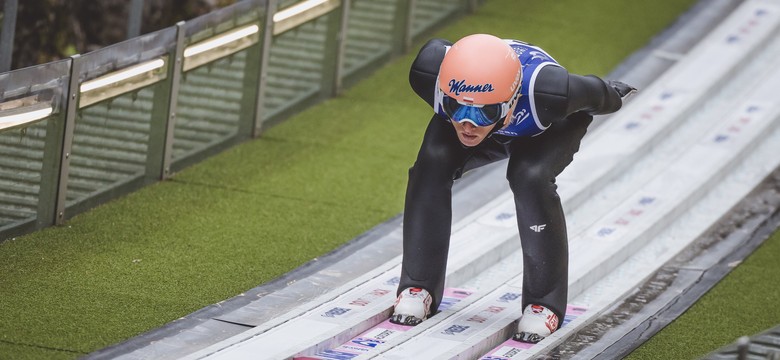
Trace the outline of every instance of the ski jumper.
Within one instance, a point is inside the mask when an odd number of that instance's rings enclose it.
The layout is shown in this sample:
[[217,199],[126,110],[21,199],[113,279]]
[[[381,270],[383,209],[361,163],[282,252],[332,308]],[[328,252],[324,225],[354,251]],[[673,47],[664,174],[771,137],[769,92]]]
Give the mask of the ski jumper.
[[560,320],[564,318],[567,300],[568,280],[568,244],[565,221],[555,179],[572,160],[594,115],[616,112],[623,103],[618,92],[598,77],[571,74],[542,49],[519,41],[506,40],[518,55],[522,65],[521,95],[507,125],[499,122],[490,136],[472,148],[461,144],[452,125],[442,109],[437,79],[440,65],[451,42],[435,38],[422,47],[410,69],[410,84],[414,91],[434,109],[434,115],[428,124],[418,156],[409,173],[404,212],[402,272],[398,292],[410,287],[424,287],[432,296],[431,314],[435,314],[443,295],[452,219],[452,185],[464,172],[508,157],[507,179],[514,196],[524,264],[523,279],[523,309],[529,304],[543,305],[553,311]]

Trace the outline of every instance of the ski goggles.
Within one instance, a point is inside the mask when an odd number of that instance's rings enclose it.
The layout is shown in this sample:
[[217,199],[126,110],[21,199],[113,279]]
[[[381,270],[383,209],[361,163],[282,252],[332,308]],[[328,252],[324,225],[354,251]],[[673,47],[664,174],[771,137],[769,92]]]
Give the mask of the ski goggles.
[[520,94],[520,89],[518,88],[513,97],[505,102],[493,104],[476,104],[460,101],[451,97],[436,87],[440,102],[440,115],[445,115],[450,119],[457,122],[469,122],[478,127],[490,126],[495,124],[506,117]]
[[508,112],[503,109],[508,102],[499,104],[478,105],[461,102],[455,99],[445,95],[443,99],[442,107],[446,115],[451,119],[457,122],[467,121],[472,123],[476,126],[487,126],[492,125],[499,121]]

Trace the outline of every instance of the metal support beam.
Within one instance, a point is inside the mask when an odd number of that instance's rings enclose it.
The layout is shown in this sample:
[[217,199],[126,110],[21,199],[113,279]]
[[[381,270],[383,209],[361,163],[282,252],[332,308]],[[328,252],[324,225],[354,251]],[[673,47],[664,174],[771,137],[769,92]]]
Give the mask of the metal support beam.
[[328,98],[336,94],[339,85],[340,67],[340,63],[344,48],[344,42],[341,36],[346,36],[341,32],[345,32],[347,18],[343,16],[348,15],[348,9],[347,0],[343,0],[341,4],[343,10],[339,12],[332,12],[328,14],[328,22],[325,41],[325,50],[321,82],[321,97]]
[[414,13],[415,0],[398,0],[396,3],[396,11],[394,16],[393,47],[393,51],[395,55],[407,54],[411,47],[412,37],[412,29]]
[[80,93],[79,88],[79,81],[82,64],[81,57],[78,55],[71,56],[71,70],[67,94],[66,112],[64,116],[62,149],[60,161],[60,167],[56,203],[56,216],[55,223],[59,225],[63,224],[65,220],[65,210],[67,198],[67,192],[71,153],[75,126],[76,114],[78,107]]
[[[62,79],[68,79],[67,83],[63,84],[61,91],[55,91],[55,98],[51,100],[54,112],[46,120],[46,135],[44,144],[38,198],[36,223],[35,228],[39,229],[56,224],[56,208],[58,189],[62,145],[66,112],[68,93],[69,77],[65,77],[65,68],[61,73]],[[69,59],[67,67],[68,75],[73,61]]]
[[133,38],[140,35],[141,26],[143,15],[144,0],[132,0],[130,5],[128,21],[127,34],[127,39]]
[[148,151],[148,159],[147,178],[151,181],[167,179],[171,177],[171,165],[173,154],[174,131],[177,111],[178,99],[183,62],[184,41],[185,37],[184,22],[182,21],[176,24],[177,30],[176,44],[173,50],[169,53],[168,62],[168,77],[156,91],[165,91],[161,96],[156,96],[152,116],[152,128],[150,136],[150,147]]
[[254,113],[255,115],[253,137],[258,137],[262,134],[263,128],[263,123],[265,99],[265,94],[269,59],[270,55],[270,51],[273,41],[274,22],[273,17],[277,9],[277,0],[267,0],[266,11],[261,40],[260,68],[258,74],[258,87]]
[[184,21],[177,23],[177,38],[175,52],[175,56],[171,64],[171,73],[170,102],[167,114],[168,118],[166,130],[165,146],[164,151],[162,168],[162,179],[168,179],[171,175],[171,165],[173,157],[173,152],[174,134],[176,119],[176,115],[178,111],[178,95],[180,87],[181,77],[183,65],[183,54],[184,48],[185,32],[183,28]]
[[343,89],[344,67],[344,59],[348,38],[347,34],[349,22],[350,11],[352,0],[343,0],[339,19],[340,25],[339,32],[337,38],[337,50],[335,62],[335,70],[332,94],[337,96],[341,94]]
[[467,2],[466,7],[469,14],[471,14],[475,13],[479,5],[479,0],[466,0]]

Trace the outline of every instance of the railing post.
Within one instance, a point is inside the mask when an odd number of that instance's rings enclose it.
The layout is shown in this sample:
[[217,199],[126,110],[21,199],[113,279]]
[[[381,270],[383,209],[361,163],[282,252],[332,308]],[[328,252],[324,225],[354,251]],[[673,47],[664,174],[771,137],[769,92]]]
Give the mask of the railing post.
[[70,160],[77,112],[79,99],[79,78],[81,70],[81,59],[79,55],[71,56],[71,69],[66,99],[64,122],[62,130],[62,149],[60,155],[59,175],[57,189],[56,204],[55,208],[56,212],[55,224],[60,225],[64,223],[65,219],[65,210],[67,199],[67,192]]
[[467,2],[466,7],[468,13],[471,14],[475,13],[477,9],[479,4],[478,5],[479,0],[464,0]]
[[6,72],[10,70],[12,61],[13,46],[18,5],[18,0],[5,0],[3,18],[2,29],[0,33],[0,72]]
[[336,94],[339,86],[339,82],[338,78],[342,72],[339,70],[343,49],[344,40],[341,37],[346,35],[342,33],[342,28],[346,25],[347,19],[345,16],[349,9],[348,0],[341,0],[341,4],[342,10],[337,13],[333,12],[327,14],[328,18],[328,22],[325,43],[325,52],[322,77],[321,91],[323,98],[327,98]]
[[412,41],[412,29],[414,12],[415,0],[397,0],[396,5],[396,9],[394,17],[394,25],[393,54],[398,55],[405,54],[410,50]]
[[[242,89],[241,112],[239,123],[238,135],[240,139],[253,138],[256,136],[257,123],[258,119],[257,114],[260,110],[258,106],[259,99],[258,95],[261,86],[264,51],[264,42],[265,34],[261,34],[258,39],[257,43],[247,48]],[[264,15],[259,25],[261,29],[266,29],[260,31],[267,31],[265,24],[268,20]],[[267,12],[267,5],[264,10]]]
[[[59,113],[50,117],[47,121],[46,126],[46,136],[44,143],[43,155],[41,170],[41,179],[39,185],[36,224],[36,230],[53,225],[57,222],[57,208],[58,188],[60,179],[60,175],[65,127],[67,112],[67,103],[69,102],[70,94],[69,90],[70,80],[63,90],[58,101]],[[68,62],[68,69],[72,68],[73,61],[71,58]],[[54,105],[55,101],[53,98],[52,102]]]
[[337,40],[337,51],[336,55],[333,92],[332,90],[333,95],[340,95],[343,89],[344,59],[348,38],[347,34],[348,30],[350,12],[352,0],[342,0],[341,9],[339,20],[340,25]]
[[166,80],[157,85],[161,87],[155,91],[163,91],[162,96],[155,96],[152,110],[149,145],[147,152],[147,162],[146,177],[149,182],[166,179],[171,176],[171,165],[173,154],[174,131],[177,111],[178,97],[183,61],[184,37],[183,21],[176,24],[177,37],[175,47],[168,55],[167,74]]
[[259,137],[262,133],[263,129],[263,125],[265,94],[267,79],[268,63],[270,55],[270,51],[273,41],[273,32],[274,26],[273,17],[276,12],[277,6],[277,0],[267,0],[266,9],[266,13],[264,19],[263,33],[260,42],[260,61],[257,79],[257,94],[255,104],[253,133],[253,137]]
[[42,162],[40,186],[38,194],[37,215],[36,228],[38,229],[56,224],[58,185],[60,178],[60,174],[62,155],[62,147],[64,135],[65,111],[62,111],[63,114],[51,118],[47,121],[46,128],[46,136],[44,148],[44,156]]
[[748,359],[750,343],[751,342],[749,337],[745,336],[741,337],[737,340],[737,359],[740,360],[746,360]]
[[129,39],[140,35],[141,26],[143,15],[144,0],[132,0],[130,4],[128,23],[126,38]]

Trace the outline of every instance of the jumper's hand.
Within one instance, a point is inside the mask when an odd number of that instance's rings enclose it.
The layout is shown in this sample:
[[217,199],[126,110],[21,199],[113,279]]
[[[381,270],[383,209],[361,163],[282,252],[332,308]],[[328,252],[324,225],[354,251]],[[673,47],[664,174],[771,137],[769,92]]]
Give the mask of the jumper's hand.
[[627,97],[637,92],[637,89],[634,87],[619,81],[609,80],[608,85],[614,89],[618,93],[621,98],[621,100],[625,101]]

